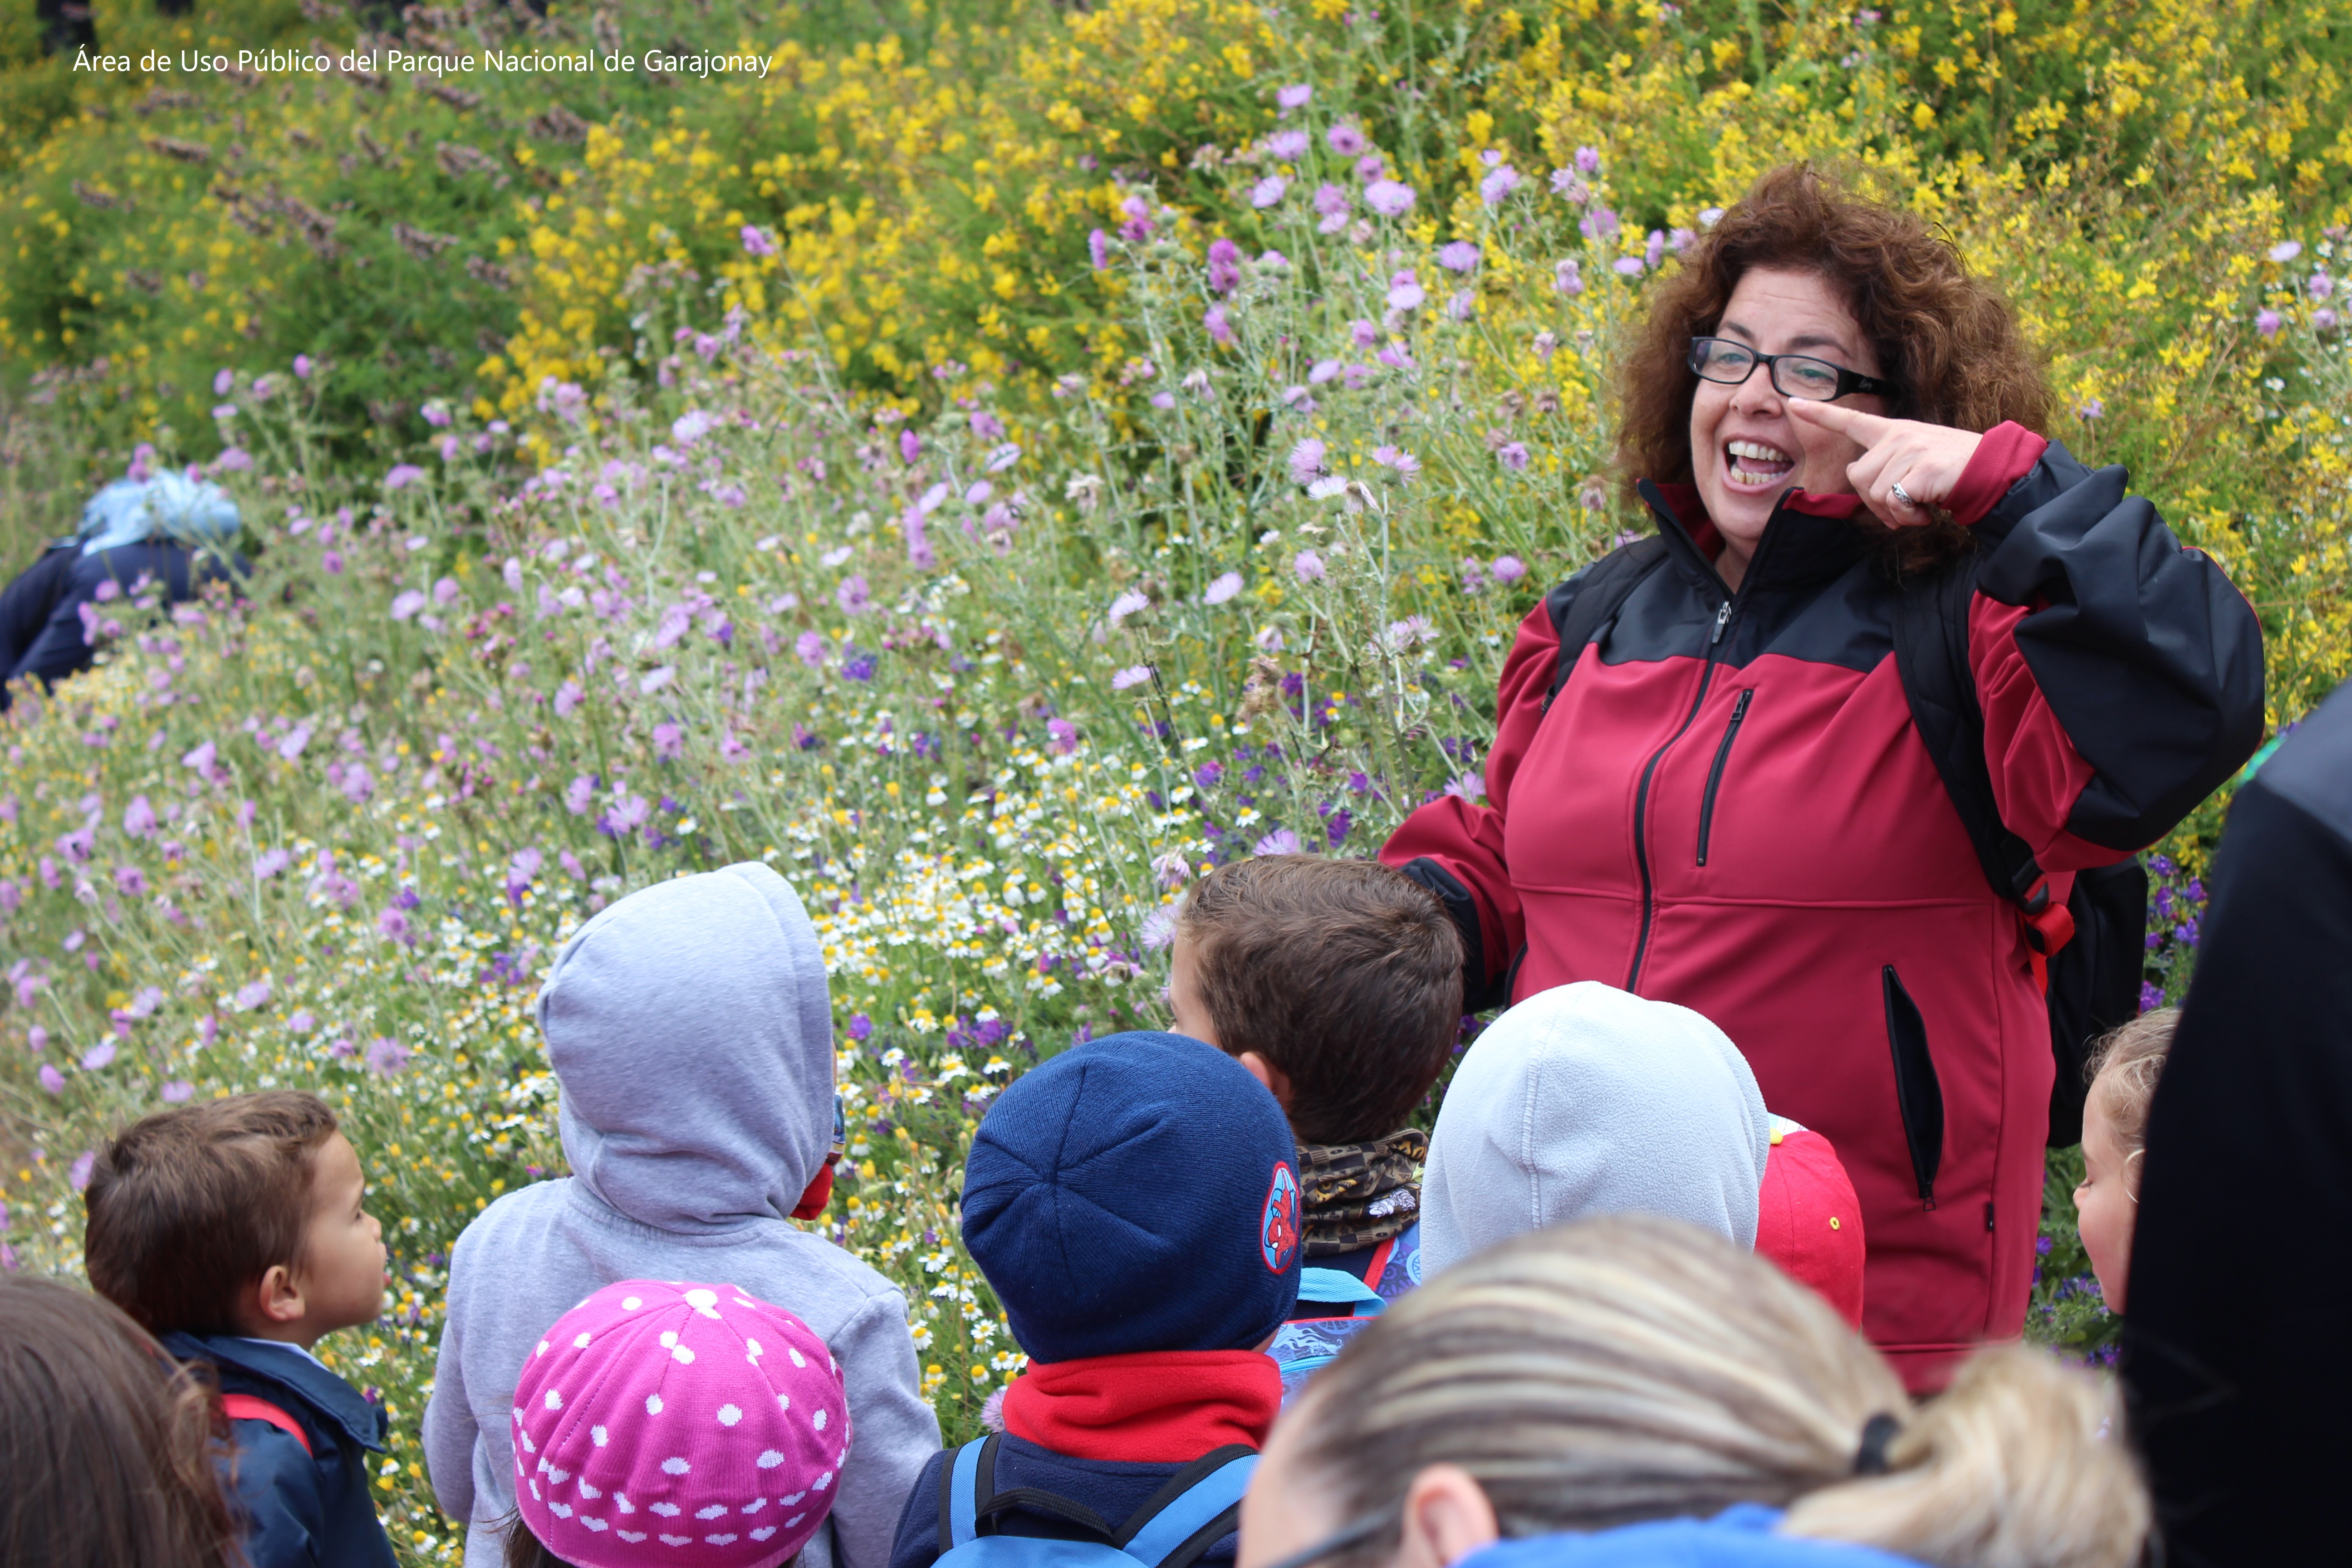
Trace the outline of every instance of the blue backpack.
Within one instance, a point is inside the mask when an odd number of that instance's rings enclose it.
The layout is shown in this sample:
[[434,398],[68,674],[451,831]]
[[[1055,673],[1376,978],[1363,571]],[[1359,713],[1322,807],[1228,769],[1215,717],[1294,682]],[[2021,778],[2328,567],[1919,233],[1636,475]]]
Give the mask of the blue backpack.
[[[993,1473],[998,1437],[992,1436],[958,1447],[943,1479],[940,1568],[1186,1568],[1237,1527],[1238,1507],[1259,1457],[1244,1445],[1222,1446],[1180,1472],[1116,1530],[1084,1505],[1035,1488],[994,1489]],[[1100,1542],[987,1533],[992,1515],[1017,1507],[1059,1515],[1102,1538]]]
[[1284,1324],[1265,1352],[1277,1363],[1283,1380],[1286,1406],[1295,1398],[1313,1373],[1332,1362],[1349,1341],[1385,1309],[1386,1305],[1417,1287],[1421,1280],[1418,1221],[1376,1252],[1367,1271],[1373,1282],[1369,1285],[1343,1270],[1308,1267],[1302,1269],[1299,1303],[1329,1309],[1315,1316],[1302,1316]]

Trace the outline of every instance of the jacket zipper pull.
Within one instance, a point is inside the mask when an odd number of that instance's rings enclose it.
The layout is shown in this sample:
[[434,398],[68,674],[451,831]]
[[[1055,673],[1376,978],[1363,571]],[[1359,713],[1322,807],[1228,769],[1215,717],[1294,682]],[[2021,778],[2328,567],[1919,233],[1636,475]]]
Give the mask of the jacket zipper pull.
[[1732,607],[1731,602],[1727,599],[1718,607],[1708,645],[1711,648],[1720,640],[1726,629]]

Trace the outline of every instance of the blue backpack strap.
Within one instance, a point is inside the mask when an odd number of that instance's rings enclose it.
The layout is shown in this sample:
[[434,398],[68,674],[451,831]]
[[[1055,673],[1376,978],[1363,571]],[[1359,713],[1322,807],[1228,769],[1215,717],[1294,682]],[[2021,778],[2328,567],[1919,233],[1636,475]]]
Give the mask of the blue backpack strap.
[[942,1538],[941,1555],[977,1538],[980,1472],[983,1451],[996,1440],[992,1436],[972,1440],[955,1450],[947,1473],[941,1518]]
[[[1120,1549],[1150,1568],[1184,1568],[1208,1546],[1234,1528],[1233,1518],[1260,1457],[1235,1446],[1207,1456],[1202,1463],[1217,1460],[1222,1454],[1231,1456],[1155,1509],[1148,1502],[1140,1524],[1130,1519]],[[1190,1544],[1199,1548],[1180,1558],[1179,1553]]]
[[1385,1301],[1373,1288],[1343,1270],[1320,1268],[1306,1268],[1301,1270],[1298,1300],[1321,1304],[1369,1304],[1370,1311],[1360,1315],[1377,1315],[1385,1309]]

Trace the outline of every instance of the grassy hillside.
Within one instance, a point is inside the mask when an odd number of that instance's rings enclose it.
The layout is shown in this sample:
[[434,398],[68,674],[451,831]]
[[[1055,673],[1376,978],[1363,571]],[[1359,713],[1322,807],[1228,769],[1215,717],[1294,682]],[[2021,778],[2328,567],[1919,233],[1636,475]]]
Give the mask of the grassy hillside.
[[[2344,26],[2317,10],[2239,5],[1894,6],[1882,14],[1765,5],[1262,10],[1221,0],[738,9],[713,3],[613,11],[416,10],[379,48],[601,47],[758,55],[767,76],[78,78],[3,34],[0,506],[19,559],[141,440],[209,468],[246,503],[251,594],[158,616],[118,602],[102,667],[0,721],[1,1243],[16,1267],[78,1268],[79,1173],[104,1131],[161,1103],[275,1083],[317,1089],[352,1120],[402,1281],[388,1320],[325,1348],[396,1413],[385,1515],[416,1562],[454,1556],[415,1450],[449,1244],[496,1193],[560,1170],[551,1083],[528,1017],[538,969],[587,913],[646,881],[748,857],[771,859],[819,915],[856,1132],[831,1233],[908,1286],[933,1394],[953,1436],[1018,1363],[951,1224],[963,1140],[1008,1078],[1079,1034],[1160,1022],[1166,906],[1209,861],[1285,847],[1360,854],[1432,791],[1479,791],[1500,648],[1539,594],[1634,523],[1607,486],[1612,354],[1679,241],[1773,162],[1811,155],[1935,217],[2027,316],[2065,402],[2055,435],[2093,462],[2125,462],[2187,540],[2216,553],[2264,616],[2277,726],[2352,671],[2347,530],[2352,364],[2336,315],[2350,181]],[[360,44],[383,26],[310,11],[97,9],[104,47]],[[2191,961],[2218,799],[2165,845],[2147,982],[2177,995]],[[2060,1161],[2036,1332],[2091,1351],[2110,1331],[2082,1291]]]

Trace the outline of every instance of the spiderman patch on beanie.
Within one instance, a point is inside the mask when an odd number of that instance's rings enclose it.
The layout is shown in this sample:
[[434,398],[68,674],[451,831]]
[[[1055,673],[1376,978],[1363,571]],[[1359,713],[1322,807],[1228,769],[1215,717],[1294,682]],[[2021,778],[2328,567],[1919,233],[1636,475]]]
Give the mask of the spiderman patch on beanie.
[[1286,1271],[1301,1242],[1300,1190],[1295,1174],[1288,1162],[1276,1163],[1261,1220],[1261,1246],[1263,1258],[1269,1270],[1278,1274]]

